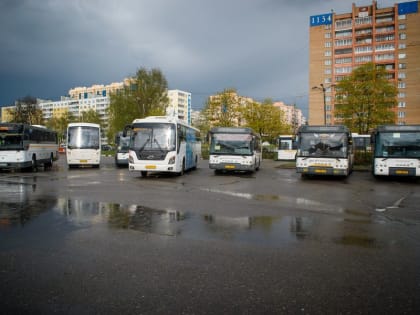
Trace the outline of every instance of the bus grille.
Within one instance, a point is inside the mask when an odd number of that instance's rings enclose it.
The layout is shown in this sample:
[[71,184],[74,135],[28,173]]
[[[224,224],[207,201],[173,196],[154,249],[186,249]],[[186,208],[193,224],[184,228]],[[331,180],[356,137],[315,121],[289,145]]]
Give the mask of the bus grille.
[[137,158],[139,160],[165,160],[167,153],[167,151],[159,151],[161,150],[153,151],[144,151],[144,150],[140,152],[136,152]]

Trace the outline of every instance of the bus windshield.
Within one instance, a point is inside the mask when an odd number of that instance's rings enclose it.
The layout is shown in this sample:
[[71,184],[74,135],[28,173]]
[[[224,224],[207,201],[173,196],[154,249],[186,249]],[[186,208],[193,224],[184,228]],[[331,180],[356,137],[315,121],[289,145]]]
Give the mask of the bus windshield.
[[15,150],[22,149],[23,145],[22,138],[23,132],[22,134],[23,128],[22,126],[0,126],[0,150]]
[[100,141],[100,132],[98,128],[87,126],[76,126],[74,127],[69,127],[68,132],[68,140],[67,149],[99,149]]
[[121,152],[128,152],[129,148],[130,138],[128,137],[120,137],[119,140],[118,147],[118,151]]
[[143,123],[139,124],[135,124],[133,127],[133,132],[131,142],[131,148],[135,150],[141,151],[146,150],[174,151],[176,147],[176,132],[174,124],[164,123]]
[[252,135],[248,134],[221,134],[213,133],[211,139],[210,154],[219,154],[242,155],[253,155]]
[[344,133],[300,133],[300,156],[330,157],[344,158],[347,157],[347,135]]
[[377,136],[375,146],[375,157],[393,157],[420,158],[420,132],[386,132],[384,133],[379,133]]

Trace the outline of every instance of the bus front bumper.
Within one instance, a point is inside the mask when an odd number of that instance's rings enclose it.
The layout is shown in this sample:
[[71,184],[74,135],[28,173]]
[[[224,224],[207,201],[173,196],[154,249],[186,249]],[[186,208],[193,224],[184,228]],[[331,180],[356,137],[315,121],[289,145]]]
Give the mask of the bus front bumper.
[[349,175],[346,169],[335,169],[331,167],[318,167],[311,166],[307,167],[297,167],[296,169],[297,173],[313,175],[326,175],[341,176],[345,176]]
[[254,166],[252,165],[245,165],[237,163],[220,163],[216,164],[209,164],[209,168],[212,169],[218,170],[235,171],[252,171],[254,170]]

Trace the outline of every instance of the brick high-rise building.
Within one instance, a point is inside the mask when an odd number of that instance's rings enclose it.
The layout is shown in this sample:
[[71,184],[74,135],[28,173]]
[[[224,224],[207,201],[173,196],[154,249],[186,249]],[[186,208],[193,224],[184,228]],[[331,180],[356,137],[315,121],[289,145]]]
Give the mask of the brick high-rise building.
[[334,86],[344,77],[350,74],[354,68],[364,63],[371,62],[382,65],[387,71],[388,77],[398,88],[396,115],[396,124],[420,124],[420,24],[419,1],[399,3],[391,7],[380,8],[377,2],[373,1],[372,5],[358,7],[353,3],[351,12],[342,14],[331,12],[310,17],[309,46],[309,124],[334,124],[334,99],[335,95]]

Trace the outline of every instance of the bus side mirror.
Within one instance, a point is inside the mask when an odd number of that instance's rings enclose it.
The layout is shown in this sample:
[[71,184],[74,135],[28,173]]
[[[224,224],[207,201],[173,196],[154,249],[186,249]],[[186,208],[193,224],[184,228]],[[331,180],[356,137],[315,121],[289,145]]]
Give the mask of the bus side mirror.
[[132,125],[126,125],[123,130],[122,136],[125,137],[127,137],[127,133],[132,130]]

